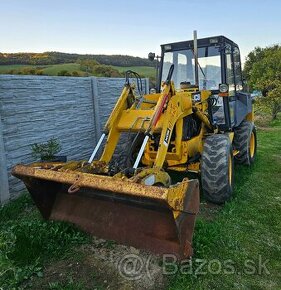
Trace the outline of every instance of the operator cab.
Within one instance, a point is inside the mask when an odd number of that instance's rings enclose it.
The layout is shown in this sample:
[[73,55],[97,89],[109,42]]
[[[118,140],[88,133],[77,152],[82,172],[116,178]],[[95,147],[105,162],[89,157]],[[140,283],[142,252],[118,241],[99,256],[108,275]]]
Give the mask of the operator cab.
[[[162,81],[165,81],[169,70],[172,64],[174,65],[174,70],[172,78],[174,82],[176,91],[191,88],[198,90],[209,90],[212,94],[212,112],[209,112],[211,116],[213,124],[217,125],[223,130],[229,130],[239,125],[247,113],[252,111],[250,95],[243,92],[243,84],[239,46],[224,36],[213,37],[198,39],[197,44],[198,65],[196,68],[196,63],[194,51],[194,42],[193,40],[161,45],[161,61],[159,69],[157,85],[157,91],[160,92]],[[227,84],[227,98],[219,96],[219,89],[221,84]],[[198,72],[198,77],[196,77],[196,69]]]

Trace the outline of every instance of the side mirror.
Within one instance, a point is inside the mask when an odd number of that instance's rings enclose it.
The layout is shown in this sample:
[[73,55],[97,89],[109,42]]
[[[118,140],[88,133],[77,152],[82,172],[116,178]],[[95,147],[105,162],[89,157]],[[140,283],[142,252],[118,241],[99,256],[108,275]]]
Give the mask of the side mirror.
[[148,55],[148,59],[151,61],[153,61],[155,58],[155,53],[150,52]]
[[242,80],[243,82],[243,90],[248,93],[250,93],[250,89],[247,79],[243,78]]

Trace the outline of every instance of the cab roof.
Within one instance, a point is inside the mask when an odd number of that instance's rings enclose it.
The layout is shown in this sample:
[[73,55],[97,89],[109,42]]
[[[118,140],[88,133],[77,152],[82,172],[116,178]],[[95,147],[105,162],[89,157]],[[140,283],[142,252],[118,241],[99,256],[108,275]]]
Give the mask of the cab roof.
[[[224,36],[213,36],[211,37],[197,39],[197,43],[198,47],[203,47],[215,45],[221,45],[227,43],[234,46],[239,46],[231,40]],[[185,49],[192,48],[194,47],[194,43],[193,40],[188,40],[190,41],[186,41],[171,43],[163,44],[162,43],[161,48],[163,52],[169,51],[173,51]]]

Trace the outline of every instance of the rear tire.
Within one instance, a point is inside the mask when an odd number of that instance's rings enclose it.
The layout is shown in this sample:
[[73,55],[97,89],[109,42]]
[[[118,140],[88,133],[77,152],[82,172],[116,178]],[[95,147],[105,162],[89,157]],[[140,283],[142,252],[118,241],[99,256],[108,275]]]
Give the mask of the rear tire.
[[231,198],[233,190],[233,157],[232,146],[229,137],[225,135],[213,135],[206,138],[204,145],[203,150],[201,165],[201,181],[203,193],[205,198],[209,201],[213,203],[219,204],[223,204]]
[[256,130],[254,124],[251,122],[244,120],[238,127],[234,129],[234,134],[233,145],[235,149],[239,151],[239,153],[234,157],[236,162],[240,164],[248,165],[248,166],[252,164],[254,162],[256,154],[257,145],[257,141]]

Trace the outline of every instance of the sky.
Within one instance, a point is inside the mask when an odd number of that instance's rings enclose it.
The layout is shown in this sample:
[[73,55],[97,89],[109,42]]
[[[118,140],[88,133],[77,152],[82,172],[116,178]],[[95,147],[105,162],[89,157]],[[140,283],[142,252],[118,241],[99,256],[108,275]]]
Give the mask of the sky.
[[243,62],[248,53],[257,46],[264,47],[281,42],[281,0],[237,0],[233,1],[225,0],[156,0],[152,1],[144,0],[137,1],[113,0],[18,0],[0,0],[0,52],[34,52],[55,51],[87,54],[123,54],[144,57],[151,51],[160,54],[160,44],[192,39],[193,30],[197,30],[198,38],[219,35],[224,35],[238,44],[240,48]]

